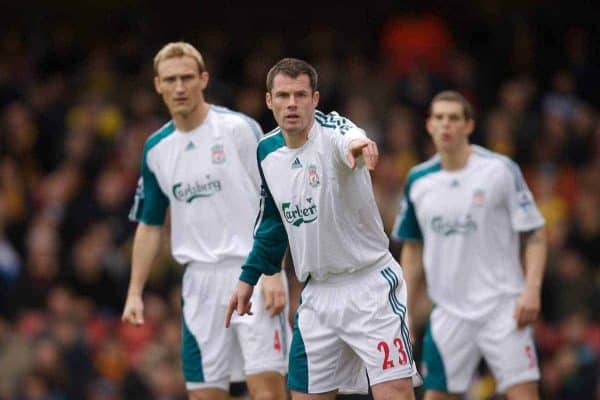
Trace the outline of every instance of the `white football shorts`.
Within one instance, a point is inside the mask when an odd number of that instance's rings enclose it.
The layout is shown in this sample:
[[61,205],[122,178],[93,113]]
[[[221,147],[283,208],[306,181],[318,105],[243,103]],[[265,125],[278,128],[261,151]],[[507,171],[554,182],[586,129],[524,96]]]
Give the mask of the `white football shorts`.
[[401,378],[413,377],[413,382],[420,383],[412,351],[406,315],[406,290],[400,266],[394,261],[388,265],[334,277],[324,281],[309,280],[301,294],[301,303],[297,311],[290,354],[290,369],[288,377],[288,387],[292,390],[305,393],[322,393],[337,390],[341,393],[368,393],[367,373],[371,385]]
[[[225,313],[233,290],[238,281],[241,269],[239,264],[209,266],[193,264],[187,266],[183,277],[182,292],[182,366],[187,389],[218,388],[228,391],[230,382],[243,381],[246,375],[272,371],[283,375],[287,374],[288,354],[291,332],[287,317],[289,306],[278,316],[271,318],[265,309],[261,289],[262,277],[256,286],[251,300],[253,315],[240,316],[234,313],[230,327],[225,329]],[[287,291],[287,282],[283,273],[284,285]]]
[[515,384],[539,380],[540,376],[532,330],[529,326],[518,330],[513,315],[518,298],[508,298],[500,301],[498,306],[485,321],[473,321],[460,318],[447,312],[438,306],[433,309],[423,343],[422,371],[425,388],[452,393],[464,393],[470,386],[475,371],[483,356],[497,382],[497,392],[502,393]]

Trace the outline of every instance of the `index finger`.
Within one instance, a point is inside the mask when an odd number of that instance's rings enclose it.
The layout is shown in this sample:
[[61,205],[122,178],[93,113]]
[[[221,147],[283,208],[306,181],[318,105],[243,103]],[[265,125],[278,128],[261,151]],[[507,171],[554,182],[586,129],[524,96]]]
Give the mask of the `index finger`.
[[265,291],[264,294],[265,304],[265,308],[268,310],[272,308],[276,303],[275,299],[275,295],[273,292],[269,291]]
[[285,294],[284,292],[280,292],[275,294],[274,298],[273,307],[272,307],[270,316],[273,317],[277,315],[282,312],[285,306],[286,302]]
[[364,150],[363,148],[364,158],[365,164],[369,170],[373,170],[377,164],[378,160],[378,151],[377,147],[375,143],[370,143]]
[[230,301],[226,312],[225,321],[225,328],[229,328],[233,312],[236,308],[237,304],[237,298],[233,297],[232,297]]
[[527,325],[526,317],[524,311],[520,306],[515,313],[515,318],[517,325],[518,329],[520,329]]

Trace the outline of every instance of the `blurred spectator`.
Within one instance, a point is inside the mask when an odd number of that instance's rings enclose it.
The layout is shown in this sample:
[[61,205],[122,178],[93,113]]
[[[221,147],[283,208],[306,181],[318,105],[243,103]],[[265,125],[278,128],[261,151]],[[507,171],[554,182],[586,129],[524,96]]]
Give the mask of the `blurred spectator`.
[[11,300],[15,293],[17,286],[18,279],[22,272],[21,260],[19,255],[13,245],[6,237],[4,233],[4,210],[5,212],[3,197],[0,195],[0,317],[9,315],[11,312]]
[[66,400],[66,398],[62,392],[53,388],[51,383],[47,377],[41,372],[34,370],[23,375],[16,394],[16,400]]
[[109,263],[115,261],[111,254],[118,251],[112,245],[112,233],[110,224],[100,222],[90,226],[83,236],[73,245],[71,260],[71,267],[68,273],[68,284],[78,296],[89,298],[99,311],[117,313],[121,306],[124,293],[124,285],[117,285],[117,281],[111,273]]
[[21,376],[29,369],[32,364],[32,358],[31,349],[26,339],[13,330],[8,320],[0,317],[0,347],[2,350],[0,353],[0,399],[9,399],[16,390]]
[[53,287],[59,283],[60,279],[60,246],[58,233],[53,225],[53,221],[40,216],[33,222],[27,235],[26,248],[27,253],[26,257],[25,272],[20,275],[16,295],[14,299],[15,303],[15,308],[31,308],[39,310],[45,308],[47,297]]
[[511,131],[508,143],[512,143],[514,153],[506,154],[513,157],[520,163],[528,163],[531,159],[531,154],[534,148],[534,142],[541,137],[543,137],[539,131],[539,118],[536,113],[532,112],[532,107],[533,97],[535,93],[535,84],[528,78],[522,76],[517,78],[508,80],[502,83],[498,95],[499,105],[493,109],[492,113],[497,113],[504,118],[509,119]]
[[0,207],[0,212],[2,224],[8,231],[13,233],[13,238],[21,239],[26,223],[28,203],[28,191],[32,189],[27,187],[27,183],[25,177],[20,169],[20,165],[12,158],[7,156],[0,158],[0,200],[2,203]]
[[343,115],[347,115],[355,124],[363,128],[369,137],[371,139],[379,143],[383,142],[383,135],[381,127],[379,125],[380,116],[376,114],[372,103],[369,98],[363,95],[352,95],[346,99],[343,109],[340,111]]
[[65,317],[56,319],[51,322],[51,331],[53,336],[61,347],[64,366],[64,373],[70,378],[65,388],[65,392],[70,399],[85,398],[86,387],[92,380],[95,374],[91,358],[90,350],[83,335],[84,332],[74,318],[69,318]]
[[596,273],[600,272],[600,197],[598,192],[584,189],[579,196],[574,208],[572,223],[568,239],[568,245],[579,252],[590,264]]
[[33,360],[32,364],[34,371],[41,374],[44,378],[51,393],[62,396],[66,396],[68,388],[72,381],[79,377],[69,375],[65,362],[63,350],[58,341],[55,337],[48,333],[44,333],[35,340],[33,350]]
[[[544,315],[546,320],[554,322],[563,320],[567,318],[572,314],[574,310],[589,310],[589,306],[594,306],[594,301],[598,301],[597,294],[597,288],[589,270],[589,266],[578,251],[570,249],[565,249],[559,254],[554,255],[557,257],[549,267],[544,284],[544,291],[547,293],[552,293],[551,299],[544,304]],[[573,296],[574,292],[578,295]]]
[[554,115],[560,118],[560,119],[569,121],[573,118],[575,111],[579,104],[579,101],[575,94],[575,86],[574,77],[568,71],[562,70],[558,70],[554,75],[552,79],[552,91],[543,96],[542,103],[542,113]]
[[425,16],[393,16],[386,22],[381,35],[381,44],[383,53],[389,56],[388,62],[394,74],[399,75],[407,74],[418,65],[430,71],[438,73],[445,72],[447,55],[452,48],[453,41],[445,21],[433,16],[423,15]]

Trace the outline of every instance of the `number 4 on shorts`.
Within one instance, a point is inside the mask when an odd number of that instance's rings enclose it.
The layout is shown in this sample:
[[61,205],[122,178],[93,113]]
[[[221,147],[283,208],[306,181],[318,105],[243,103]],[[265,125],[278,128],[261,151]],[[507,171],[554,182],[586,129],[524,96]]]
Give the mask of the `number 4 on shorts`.
[[281,351],[281,342],[279,332],[279,330],[275,330],[274,336],[274,340],[273,345],[275,350],[277,351]]

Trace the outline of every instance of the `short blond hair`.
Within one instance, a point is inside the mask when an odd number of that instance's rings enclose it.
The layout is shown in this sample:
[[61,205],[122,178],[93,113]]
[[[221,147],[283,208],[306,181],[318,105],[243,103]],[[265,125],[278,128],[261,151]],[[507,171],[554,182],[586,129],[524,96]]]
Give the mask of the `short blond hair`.
[[158,66],[161,61],[171,58],[188,56],[193,58],[197,63],[200,74],[206,70],[203,58],[200,52],[192,45],[186,42],[181,41],[179,42],[172,42],[167,44],[161,48],[154,58],[154,70],[157,75],[158,73]]

